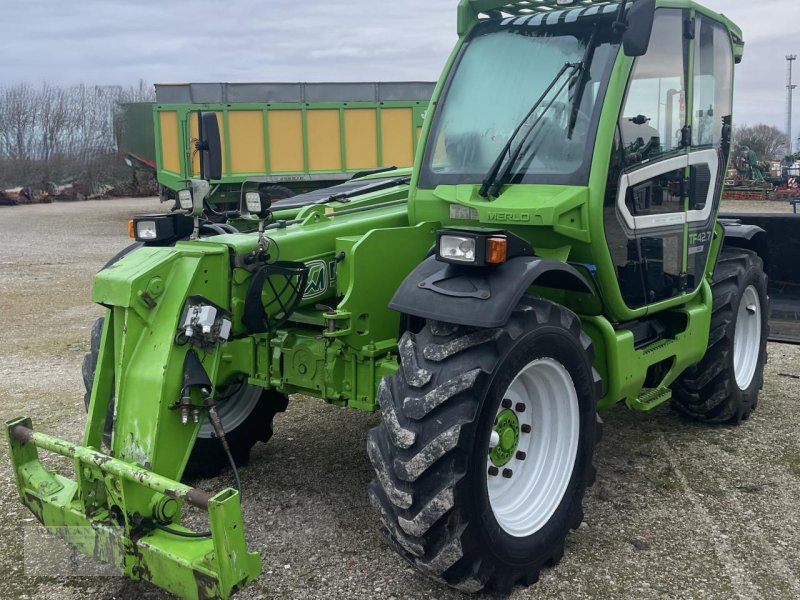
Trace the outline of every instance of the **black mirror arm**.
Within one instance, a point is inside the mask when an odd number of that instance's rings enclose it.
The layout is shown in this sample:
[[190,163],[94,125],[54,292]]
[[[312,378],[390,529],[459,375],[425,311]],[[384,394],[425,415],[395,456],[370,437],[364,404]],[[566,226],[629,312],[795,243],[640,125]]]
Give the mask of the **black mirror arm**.
[[623,0],[618,11],[616,19],[612,25],[612,29],[616,35],[622,35],[628,28],[628,24],[625,18],[625,11],[627,3],[627,0]]

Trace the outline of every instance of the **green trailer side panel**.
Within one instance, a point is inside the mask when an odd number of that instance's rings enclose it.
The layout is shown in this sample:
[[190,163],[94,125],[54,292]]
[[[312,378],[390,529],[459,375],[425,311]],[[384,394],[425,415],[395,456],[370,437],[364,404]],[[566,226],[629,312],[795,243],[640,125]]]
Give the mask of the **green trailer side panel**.
[[155,143],[159,149],[157,167],[159,183],[173,190],[184,188],[186,179],[199,175],[199,160],[193,146],[197,133],[197,112],[202,110],[217,111],[223,143],[223,177],[214,183],[220,184],[214,199],[238,189],[243,181],[255,179],[298,189],[312,189],[348,179],[357,172],[386,166],[411,167],[434,85],[410,82],[393,84],[195,84],[157,87],[159,101],[154,106]]
[[156,165],[155,136],[153,125],[153,111],[155,104],[148,102],[141,103],[126,103],[120,105],[114,119],[115,135],[119,151],[126,154],[130,154]]

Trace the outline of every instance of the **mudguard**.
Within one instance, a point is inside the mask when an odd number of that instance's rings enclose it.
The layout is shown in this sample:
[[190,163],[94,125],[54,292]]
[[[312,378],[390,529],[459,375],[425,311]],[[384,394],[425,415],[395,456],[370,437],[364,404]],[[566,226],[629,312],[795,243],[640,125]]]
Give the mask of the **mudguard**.
[[770,314],[770,341],[800,344],[800,271],[797,267],[797,258],[800,254],[800,215],[780,213],[758,214],[741,213],[721,215],[719,221],[725,228],[725,245],[752,250],[759,254],[764,262],[764,269],[769,278]]
[[745,223],[739,218],[719,217],[719,223],[725,228],[725,238],[732,238],[744,239],[750,241],[760,233],[765,233],[764,229],[756,225],[749,223]]
[[488,328],[503,326],[527,289],[533,285],[553,288],[571,292],[578,292],[596,296],[594,289],[577,269],[566,263],[555,260],[531,256],[513,258],[501,265],[485,267],[471,267],[447,264],[430,257],[424,261],[405,279],[389,303],[389,307],[401,313],[426,319],[444,321],[469,326]]

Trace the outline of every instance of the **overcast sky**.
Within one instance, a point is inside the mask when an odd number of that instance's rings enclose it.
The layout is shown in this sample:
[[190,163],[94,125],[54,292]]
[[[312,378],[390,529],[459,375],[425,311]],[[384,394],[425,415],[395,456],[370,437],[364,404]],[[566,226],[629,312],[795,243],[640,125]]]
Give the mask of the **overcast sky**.
[[[0,38],[0,85],[19,82],[42,83],[135,84],[140,78],[150,82],[229,81],[347,81],[436,80],[455,41],[456,0],[228,0],[142,0],[122,2],[113,0],[4,0],[1,10],[4,34]],[[705,0],[705,5],[724,12],[744,29],[748,52],[737,74],[737,122],[742,123],[764,122],[785,128],[786,53],[800,54],[800,3],[796,0]],[[795,138],[800,135],[800,93],[796,93]],[[795,78],[800,84],[800,64]]]

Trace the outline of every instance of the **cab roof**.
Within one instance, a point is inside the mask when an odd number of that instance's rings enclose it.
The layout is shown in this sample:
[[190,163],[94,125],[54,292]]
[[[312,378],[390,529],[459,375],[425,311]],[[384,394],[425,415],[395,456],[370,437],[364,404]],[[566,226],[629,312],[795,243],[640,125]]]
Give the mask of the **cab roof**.
[[[539,16],[540,21],[546,13],[548,22],[563,18],[568,21],[578,17],[610,11],[620,6],[621,0],[474,0],[460,0],[458,11],[458,32],[460,36],[466,35],[475,23],[482,20],[533,17]],[[744,44],[741,29],[725,16],[715,12],[692,0],[657,0],[657,7],[667,7],[692,9],[707,15],[724,24],[730,31],[734,45],[736,62],[740,62],[743,54]],[[629,7],[637,0],[629,0]]]

